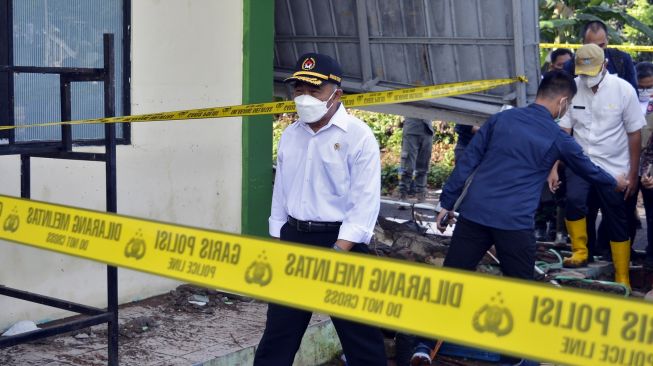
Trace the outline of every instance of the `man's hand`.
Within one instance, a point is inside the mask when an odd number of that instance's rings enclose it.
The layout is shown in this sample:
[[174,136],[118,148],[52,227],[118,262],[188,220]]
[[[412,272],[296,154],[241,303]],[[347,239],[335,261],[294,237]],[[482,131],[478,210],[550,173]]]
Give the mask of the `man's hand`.
[[554,166],[554,167],[550,172],[547,178],[547,180],[548,186],[551,192],[554,193],[559,189],[561,182],[559,179],[559,176],[557,166]]
[[616,186],[615,191],[619,192],[623,192],[627,190],[629,186],[630,182],[629,181],[626,177],[625,175],[620,175],[616,177],[615,178],[617,182]]
[[[437,229],[443,234],[447,227],[448,226],[452,224],[456,222],[455,221],[453,217],[453,212],[447,210],[443,208],[442,208],[437,216],[436,221]],[[441,225],[442,220],[444,219],[446,215],[448,215],[449,213],[448,219],[445,225]]]
[[334,245],[339,247],[341,250],[345,251],[349,251],[355,244],[355,243],[345,240],[341,239],[338,239],[335,243]]
[[635,173],[629,175],[627,180],[628,182],[627,189],[626,187],[624,198],[625,199],[629,197],[634,194],[637,190],[638,184],[637,175],[637,171],[635,171]]
[[641,182],[645,189],[653,189],[653,177],[646,175],[645,175],[641,177]]

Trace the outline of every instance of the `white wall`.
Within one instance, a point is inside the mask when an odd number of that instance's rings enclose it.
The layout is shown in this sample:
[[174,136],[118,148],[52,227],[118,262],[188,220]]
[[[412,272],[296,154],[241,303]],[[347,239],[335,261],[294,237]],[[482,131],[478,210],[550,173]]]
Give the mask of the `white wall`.
[[[132,145],[118,147],[118,213],[240,233],[241,221],[241,118],[199,121],[161,122],[132,125]],[[225,105],[241,104],[242,91],[242,1],[231,0],[132,0],[132,114]],[[106,307],[106,271],[104,265],[10,243],[0,242],[0,284],[99,307]],[[105,210],[104,164],[100,163],[32,159],[32,199],[100,210]],[[136,300],[165,292],[178,285],[174,281],[127,270],[119,269],[119,297],[121,303]],[[44,321],[72,314],[58,310],[0,296],[0,331],[20,319]],[[0,157],[0,194],[20,196],[19,161],[17,157]]]

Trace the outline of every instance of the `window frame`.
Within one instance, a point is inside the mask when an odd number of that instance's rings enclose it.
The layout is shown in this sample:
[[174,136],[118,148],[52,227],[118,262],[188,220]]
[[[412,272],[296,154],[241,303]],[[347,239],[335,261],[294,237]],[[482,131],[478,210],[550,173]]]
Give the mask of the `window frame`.
[[[132,0],[122,0],[122,25],[123,37],[120,44],[116,44],[116,48],[122,47],[122,60],[118,60],[122,65],[122,86],[121,91],[122,111],[116,111],[117,115],[127,116],[131,115],[131,34],[131,8]],[[0,65],[14,66],[13,57],[14,46],[13,41],[13,4],[15,0],[0,0],[0,25],[5,23],[6,27],[0,27],[0,45],[5,45],[0,47]],[[14,81],[13,72],[0,70],[0,125],[14,125]],[[1,130],[0,139],[9,139],[9,145],[38,145],[60,143],[56,140],[48,140],[16,142],[14,130]],[[131,145],[131,123],[123,123],[122,137],[116,139],[117,143],[123,145]],[[96,139],[73,140],[73,144],[77,146],[95,146],[104,144],[104,138]],[[8,145],[0,145],[1,148]]]

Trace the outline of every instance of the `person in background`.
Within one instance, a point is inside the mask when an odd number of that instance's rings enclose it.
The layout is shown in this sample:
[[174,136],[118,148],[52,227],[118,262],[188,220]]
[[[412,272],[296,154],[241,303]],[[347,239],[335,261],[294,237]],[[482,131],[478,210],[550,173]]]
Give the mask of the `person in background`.
[[456,145],[454,151],[455,161],[458,161],[462,153],[470,142],[474,135],[479,129],[481,127],[477,126],[466,125],[460,124],[456,124],[454,130],[458,136]]
[[402,151],[401,152],[401,175],[399,184],[400,198],[404,202],[410,193],[414,182],[416,196],[418,202],[424,202],[426,198],[427,187],[427,176],[429,169],[432,149],[434,130],[431,121],[414,118],[406,118],[403,123]]
[[572,59],[573,55],[572,50],[565,48],[558,48],[551,53],[551,60],[548,71],[563,70],[564,64],[568,61]]
[[[608,48],[608,33],[607,26],[601,21],[590,21],[584,25],[581,31],[581,37],[584,44],[594,44],[603,49],[607,63],[607,72],[611,74],[615,74],[620,78],[626,81],[633,86],[634,91],[637,87],[637,83],[635,67],[631,57],[629,54],[614,48]],[[564,64],[563,69],[572,75],[576,76],[574,59],[570,59]]]
[[651,140],[653,128],[653,101],[650,96],[653,92],[653,64],[649,62],[642,62],[636,65],[638,84],[638,91],[641,109],[645,116],[647,125],[642,130],[643,151],[642,152],[640,167],[641,184],[640,188],[643,198],[646,217],[647,231],[647,244],[644,262],[644,268],[648,271],[653,271],[653,140]]

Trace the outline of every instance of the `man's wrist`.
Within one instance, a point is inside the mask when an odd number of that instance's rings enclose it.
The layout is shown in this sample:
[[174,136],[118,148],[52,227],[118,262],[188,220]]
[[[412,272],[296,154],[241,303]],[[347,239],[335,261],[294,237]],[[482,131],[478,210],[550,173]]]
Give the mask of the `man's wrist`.
[[344,251],[342,252],[346,251],[346,250],[342,248],[336,243],[334,243],[332,247],[332,249],[335,249],[337,251]]

